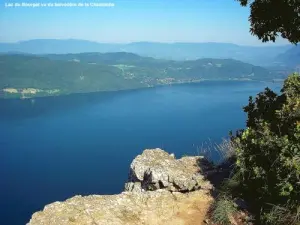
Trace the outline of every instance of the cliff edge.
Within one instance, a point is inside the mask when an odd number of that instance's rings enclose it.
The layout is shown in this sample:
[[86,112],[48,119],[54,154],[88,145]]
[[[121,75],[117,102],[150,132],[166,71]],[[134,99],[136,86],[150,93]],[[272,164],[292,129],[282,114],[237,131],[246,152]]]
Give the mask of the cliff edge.
[[174,155],[166,152],[160,149],[146,149],[142,154],[137,156],[133,161],[130,166],[128,181],[125,185],[125,189],[122,193],[114,195],[102,195],[76,196],[65,201],[61,202],[55,202],[48,205],[41,211],[34,213],[31,219],[27,225],[103,225],[136,225],[159,225],[161,224],[184,225],[202,224],[208,209],[213,199],[210,195],[210,191],[213,187],[210,182],[205,179],[206,173],[210,171],[211,166],[204,158],[199,156],[187,157],[176,159]]

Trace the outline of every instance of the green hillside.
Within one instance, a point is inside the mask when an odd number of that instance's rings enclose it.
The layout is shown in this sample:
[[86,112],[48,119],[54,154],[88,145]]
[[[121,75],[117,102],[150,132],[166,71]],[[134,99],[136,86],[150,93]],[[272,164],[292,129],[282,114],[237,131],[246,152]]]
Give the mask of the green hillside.
[[33,55],[9,54],[0,55],[0,81],[1,97],[27,97],[57,95],[75,93],[82,93],[100,91],[111,91],[140,88],[176,83],[180,83],[195,82],[206,79],[223,79],[270,80],[277,77],[276,75],[261,67],[254,66],[250,64],[230,59],[203,59],[191,61],[180,61],[160,60],[147,57],[143,57],[130,53],[118,52],[120,53],[88,53],[74,54],[37,56]]

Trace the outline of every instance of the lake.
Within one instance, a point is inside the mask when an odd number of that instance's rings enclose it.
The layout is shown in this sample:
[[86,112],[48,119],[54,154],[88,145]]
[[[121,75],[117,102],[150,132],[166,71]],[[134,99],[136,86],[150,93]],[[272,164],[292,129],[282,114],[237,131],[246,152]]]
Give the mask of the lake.
[[78,94],[66,96],[18,100],[19,99],[0,100],[0,173],[1,177],[0,196],[1,225],[15,225],[24,224],[29,221],[32,213],[42,209],[45,205],[55,201],[61,201],[76,195],[101,194],[112,194],[121,192],[127,177],[131,161],[146,148],[161,148],[177,156],[198,154],[205,142],[214,142],[219,143],[223,137],[227,137],[229,131],[244,128],[246,116],[242,111],[242,107],[247,104],[249,95],[255,95],[267,86],[279,92],[281,83],[273,83],[233,81],[206,81],[201,83],[168,86],[137,90],[102,93]]

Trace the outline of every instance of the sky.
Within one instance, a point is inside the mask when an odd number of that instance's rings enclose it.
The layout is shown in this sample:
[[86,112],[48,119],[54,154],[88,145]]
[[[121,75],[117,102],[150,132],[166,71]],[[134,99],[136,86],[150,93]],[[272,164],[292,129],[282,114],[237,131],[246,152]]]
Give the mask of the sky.
[[[249,8],[240,6],[239,2],[232,0],[115,0],[39,0],[0,0],[0,42],[16,42],[24,40],[37,39],[80,39],[108,43],[125,43],[141,41],[160,42],[221,42],[238,44],[243,45],[264,45],[256,37],[251,35],[249,31],[250,25],[248,18],[250,14]],[[41,6],[45,3],[77,3],[90,4],[83,7],[76,6],[70,7],[59,7]],[[40,7],[35,7],[15,6],[16,3],[40,3]],[[113,3],[114,7],[95,7],[92,3]],[[275,44],[277,45],[288,44],[287,40],[279,39]]]

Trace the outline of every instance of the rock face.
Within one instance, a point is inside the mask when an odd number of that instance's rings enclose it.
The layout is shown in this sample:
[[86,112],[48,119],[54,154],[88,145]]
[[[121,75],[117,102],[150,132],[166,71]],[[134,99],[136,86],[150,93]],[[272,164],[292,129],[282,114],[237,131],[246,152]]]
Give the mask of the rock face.
[[130,166],[129,180],[125,185],[125,191],[135,191],[140,192],[144,190],[147,191],[151,191],[161,189],[166,189],[170,191],[183,192],[187,192],[202,189],[211,189],[212,185],[207,181],[205,181],[204,176],[205,172],[210,168],[210,164],[204,158],[199,156],[189,157],[183,157],[180,159],[176,160],[174,154],[170,154],[160,149],[150,150],[146,149],[142,154],[137,156],[133,161]]
[[63,202],[55,202],[46,206],[43,211],[34,213],[28,225],[103,225],[144,225],[158,225],[163,224],[182,225],[187,224],[192,225],[197,224],[201,224],[212,200],[208,190],[212,187],[209,182],[204,179],[205,171],[209,168],[209,164],[201,157],[186,157],[176,160],[175,157],[160,149],[155,149],[151,150],[146,150],[134,159],[130,167],[129,180],[125,186],[125,191],[117,195],[106,195],[76,196]]

